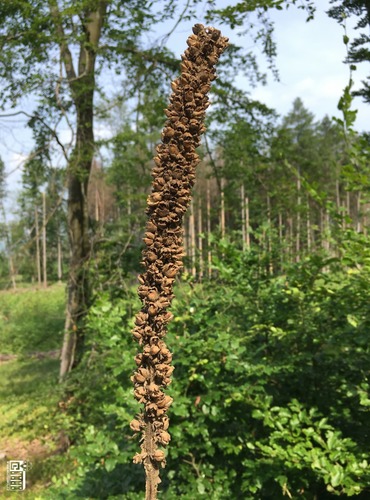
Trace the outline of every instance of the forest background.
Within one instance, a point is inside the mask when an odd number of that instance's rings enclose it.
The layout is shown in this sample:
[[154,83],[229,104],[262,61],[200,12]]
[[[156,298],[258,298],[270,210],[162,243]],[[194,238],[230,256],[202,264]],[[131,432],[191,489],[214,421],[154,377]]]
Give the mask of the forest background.
[[[171,440],[162,485],[162,498],[331,498],[336,496],[368,498],[370,477],[367,450],[369,435],[369,233],[369,134],[356,131],[352,78],[356,64],[369,60],[369,7],[367,1],[333,1],[330,15],[343,25],[343,39],[337,40],[347,48],[349,83],[338,97],[342,118],[324,117],[318,121],[299,96],[283,117],[234,84],[238,75],[251,86],[262,79],[259,51],[274,74],[276,50],[269,10],[301,7],[314,24],[314,2],[260,1],[239,3],[223,9],[211,2],[170,2],[165,13],[158,3],[84,0],[80,2],[17,2],[1,7],[1,66],[3,118],[12,113],[24,114],[35,141],[22,168],[22,186],[15,213],[8,213],[5,163],[1,162],[0,295],[3,408],[7,417],[2,425],[2,449],[34,458],[38,463],[31,475],[31,498],[142,498],[143,472],[130,462],[138,445],[128,425],[137,410],[130,383],[135,349],[129,333],[139,304],[135,291],[145,220],[145,208],[155,144],[159,143],[170,82],[178,73],[179,62],[167,47],[165,35],[148,47],[146,35],[174,18],[189,23],[201,9],[209,23],[247,32],[255,44],[249,52],[234,39],[218,70],[219,78],[213,92],[191,208],[184,222],[185,267],[172,311],[176,315],[168,333],[176,368],[170,392],[175,401],[171,413]],[[121,81],[119,88],[104,88],[103,73],[116,71]],[[114,136],[97,140],[93,122],[109,124]],[[357,92],[368,107],[369,89],[366,80]],[[347,20],[359,27],[351,40],[345,30]],[[58,373],[62,383],[55,389]]]

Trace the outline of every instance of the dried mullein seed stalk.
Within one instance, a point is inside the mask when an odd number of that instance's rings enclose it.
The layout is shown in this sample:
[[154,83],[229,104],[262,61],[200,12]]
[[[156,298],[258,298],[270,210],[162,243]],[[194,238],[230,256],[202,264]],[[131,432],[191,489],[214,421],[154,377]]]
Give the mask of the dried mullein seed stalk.
[[144,464],[146,475],[146,500],[156,500],[157,489],[160,482],[159,469],[165,466],[165,453],[160,447],[166,446],[170,440],[167,412],[173,399],[162,391],[171,383],[170,377],[174,368],[171,366],[172,356],[163,339],[167,330],[167,323],[174,317],[167,309],[174,297],[172,290],[174,279],[182,267],[182,218],[189,205],[195,177],[195,169],[200,160],[195,150],[200,144],[200,135],[206,130],[203,123],[206,110],[209,104],[207,95],[211,82],[216,78],[214,65],[227,46],[228,38],[222,37],[219,30],[196,24],[187,42],[188,48],[182,56],[181,75],[171,85],[173,91],[168,108],[165,112],[167,118],[162,135],[162,143],[157,146],[157,154],[154,160],[152,193],[148,196],[147,209],[148,218],[144,240],[143,261],[145,272],[139,276],[140,285],[138,291],[143,307],[136,317],[133,336],[143,347],[142,352],[136,356],[135,361],[138,367],[133,376],[135,398],[144,405],[144,409],[130,424],[134,432],[143,431],[141,453],[135,455],[134,462]]

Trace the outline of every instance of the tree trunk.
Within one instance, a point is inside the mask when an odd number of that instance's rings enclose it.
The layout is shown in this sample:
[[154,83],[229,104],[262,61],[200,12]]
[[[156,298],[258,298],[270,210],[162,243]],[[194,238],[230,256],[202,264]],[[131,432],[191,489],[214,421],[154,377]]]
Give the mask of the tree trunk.
[[68,201],[67,215],[70,247],[71,254],[67,288],[68,292],[65,328],[61,357],[60,376],[61,381],[68,372],[78,364],[82,357],[84,344],[84,335],[83,320],[87,312],[89,304],[89,289],[87,264],[90,256],[89,223],[87,199],[87,187],[94,154],[93,113],[94,108],[95,68],[96,53],[106,12],[107,4],[104,0],[95,3],[97,10],[93,12],[85,12],[83,23],[84,34],[86,39],[81,42],[78,64],[78,76],[74,68],[72,55],[65,41],[65,37],[57,5],[54,0],[49,0],[52,14],[60,39],[60,49],[77,115],[76,134],[76,143],[67,169]]
[[249,201],[249,197],[246,197],[245,200],[245,216],[246,236],[246,244],[248,251],[250,248],[250,216]]
[[211,275],[212,269],[212,264],[211,243],[211,204],[210,187],[210,183],[208,179],[207,181],[207,204],[206,208],[207,214],[207,253],[208,273],[208,277],[212,276]]
[[40,252],[39,230],[38,211],[37,207],[35,207],[35,208],[35,222],[36,242],[36,263],[37,273],[38,285],[41,286],[42,279],[41,278],[40,254]]
[[196,275],[196,264],[195,260],[196,248],[195,225],[194,203],[193,199],[191,201],[190,208],[189,225],[190,241],[190,245],[191,267],[191,273],[194,278]]
[[16,288],[16,273],[12,254],[11,243],[11,239],[10,232],[8,227],[5,209],[3,202],[0,199],[0,208],[3,216],[5,233],[6,245],[8,257],[9,265],[9,271],[10,277],[14,291]]
[[298,170],[297,185],[297,205],[296,228],[296,249],[295,247],[296,255],[296,259],[295,257],[296,262],[299,262],[300,258],[301,240],[301,175],[300,166]]
[[244,184],[242,184],[241,189],[241,194],[240,192],[241,198],[241,214],[242,234],[242,247],[243,251],[245,251],[246,243],[246,227],[245,214],[246,216],[245,207],[245,197]]
[[361,204],[361,192],[358,192],[356,198],[356,210],[357,214],[356,225],[356,229],[357,233],[360,233],[362,230],[362,223]]
[[203,277],[203,243],[202,230],[203,226],[202,221],[202,210],[201,199],[199,196],[198,215],[198,240],[199,262],[199,279],[201,280]]
[[309,253],[311,250],[312,245],[311,238],[311,225],[310,210],[309,201],[307,197],[307,212],[306,219],[307,237],[307,249]]
[[221,237],[224,238],[225,236],[225,207],[224,188],[224,179],[221,179],[221,208],[220,219]]
[[57,251],[57,266],[58,278],[58,282],[61,283],[62,281],[63,272],[62,271],[62,247],[60,234],[58,234]]
[[46,195],[44,191],[42,194],[43,205],[42,203],[43,210],[43,214],[42,212],[43,217],[42,236],[42,256],[43,280],[43,284],[44,288],[47,288],[47,259],[46,238]]

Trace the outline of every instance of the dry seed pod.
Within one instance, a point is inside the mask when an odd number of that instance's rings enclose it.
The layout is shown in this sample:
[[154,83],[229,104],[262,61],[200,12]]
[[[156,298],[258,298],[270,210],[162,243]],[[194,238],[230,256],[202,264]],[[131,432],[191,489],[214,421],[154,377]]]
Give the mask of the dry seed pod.
[[143,462],[144,458],[144,457],[141,453],[137,453],[133,458],[133,463],[138,464]]
[[133,334],[134,338],[138,341],[140,341],[142,338],[142,334],[138,331],[134,330],[132,334]]
[[153,454],[153,459],[157,461],[158,462],[162,462],[165,458],[165,453],[161,450],[156,450]]
[[188,47],[182,56],[181,75],[171,84],[172,90],[169,107],[165,111],[167,118],[160,143],[156,149],[155,165],[152,171],[153,187],[147,203],[148,220],[144,239],[143,264],[147,270],[138,277],[141,284],[138,292],[143,304],[142,311],[138,314],[133,335],[143,347],[142,352],[134,358],[138,367],[132,378],[135,384],[135,395],[144,405],[144,412],[132,422],[133,430],[142,429],[142,452],[134,457],[135,463],[143,462],[146,473],[148,498],[155,500],[159,480],[159,465],[165,466],[165,453],[157,448],[158,444],[167,445],[171,439],[167,429],[170,423],[166,414],[173,399],[162,391],[171,383],[172,365],[172,355],[162,339],[166,336],[167,324],[174,316],[167,309],[173,298],[174,278],[182,268],[182,218],[190,202],[190,190],[194,184],[196,167],[200,160],[195,150],[200,145],[200,135],[205,129],[203,121],[209,101],[206,95],[215,76],[213,65],[227,45],[227,39],[221,36],[219,31],[196,23],[188,42]]
[[157,290],[153,290],[151,291],[147,294],[147,296],[148,300],[153,301],[157,300],[159,298],[159,294]]
[[160,440],[161,444],[166,445],[170,442],[171,438],[170,434],[168,432],[164,431],[163,430],[160,434]]
[[144,383],[146,379],[145,378],[142,374],[138,373],[136,373],[133,377],[133,378],[135,382],[140,384]]
[[151,316],[155,316],[156,312],[157,314],[158,308],[153,304],[151,304],[148,308],[148,314]]
[[160,348],[158,346],[154,345],[150,347],[150,353],[154,356],[158,354],[160,352]]
[[130,428],[135,432],[139,432],[141,430],[141,426],[139,421],[135,419],[133,420],[132,420],[130,424]]

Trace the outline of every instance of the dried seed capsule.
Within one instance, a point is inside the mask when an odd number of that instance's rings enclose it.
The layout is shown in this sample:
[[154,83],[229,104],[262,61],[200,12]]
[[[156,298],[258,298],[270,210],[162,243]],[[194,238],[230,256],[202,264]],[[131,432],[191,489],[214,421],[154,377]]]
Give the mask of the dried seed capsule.
[[133,458],[133,463],[137,464],[142,463],[145,457],[141,453],[137,453]]
[[148,221],[146,226],[148,231],[153,232],[151,233],[155,233],[157,229],[157,228],[153,221]]
[[136,317],[135,322],[136,325],[140,326],[146,324],[147,318],[148,320],[148,316],[147,314],[143,312],[139,312]]
[[156,312],[157,314],[158,309],[154,304],[150,304],[148,308],[148,314],[151,316],[155,316]]
[[198,23],[193,26],[192,30],[195,35],[199,35],[204,29],[204,25],[203,25],[199,23]]
[[152,457],[155,461],[160,462],[164,461],[165,457],[165,453],[161,450],[157,450],[153,453]]
[[142,341],[142,335],[139,331],[135,330],[132,333],[132,334],[136,340],[140,341],[141,339]]
[[137,366],[141,366],[140,365],[142,361],[143,357],[141,353],[140,353],[136,355],[134,359],[135,359],[135,364],[136,362]]
[[159,297],[159,294],[157,290],[151,290],[147,295],[148,300],[152,301],[156,301]]
[[145,395],[146,393],[145,389],[142,385],[138,385],[135,389],[134,392],[135,396],[137,396],[139,398]]
[[135,420],[132,420],[130,424],[130,428],[135,432],[139,432],[141,428],[140,422],[138,420],[134,419]]
[[169,426],[169,419],[167,416],[162,419],[163,427],[164,430],[167,430]]
[[159,386],[153,383],[152,383],[147,386],[147,390],[150,392],[154,392],[153,393],[158,391],[159,390]]
[[164,266],[163,270],[163,274],[167,277],[171,278],[173,277],[177,274],[178,268],[174,266],[169,264],[169,265]]
[[154,345],[152,347],[151,345],[150,353],[153,355],[155,355],[159,353],[160,352],[160,348],[158,346]]
[[160,434],[160,442],[164,445],[168,445],[171,439],[171,437],[169,433],[165,431],[162,431]]
[[150,251],[146,253],[146,258],[147,258],[149,262],[155,262],[157,260],[157,256],[154,252]]
[[134,381],[135,382],[140,384],[144,383],[146,379],[143,375],[139,373],[135,373],[133,377]]

